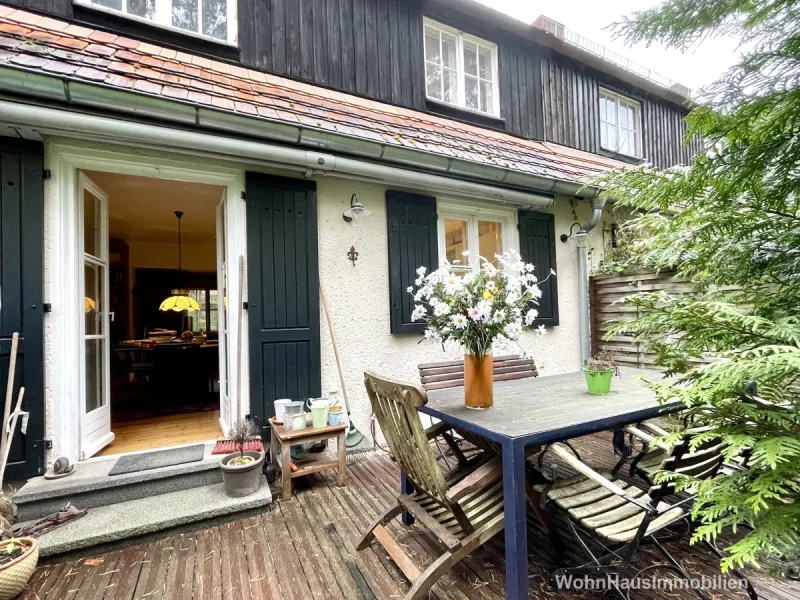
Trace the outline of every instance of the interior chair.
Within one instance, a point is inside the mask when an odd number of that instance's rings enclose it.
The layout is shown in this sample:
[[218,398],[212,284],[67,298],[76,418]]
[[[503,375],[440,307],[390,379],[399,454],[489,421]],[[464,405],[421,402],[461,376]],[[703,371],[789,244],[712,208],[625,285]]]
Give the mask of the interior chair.
[[[414,488],[414,492],[400,495],[395,503],[370,525],[358,546],[358,550],[366,549],[376,538],[413,585],[404,600],[421,600],[443,574],[502,530],[504,526],[502,472],[500,456],[481,453],[466,460],[464,464],[445,475],[435,457],[429,442],[431,436],[443,432],[442,426],[432,434],[424,429],[417,409],[427,403],[427,393],[422,387],[385,378],[368,371],[365,375],[365,384],[375,416],[398,465]],[[404,511],[410,513],[445,550],[426,570],[420,571],[403,549],[391,536],[384,526]]]
[[[615,477],[622,460],[611,474],[601,474],[590,468],[560,445],[548,447],[539,457],[539,471],[550,481],[533,486],[540,495],[542,506],[565,517],[567,529],[590,560],[577,566],[557,568],[551,575],[551,583],[569,575],[610,575],[628,567],[640,545],[653,544],[668,561],[671,569],[690,582],[691,578],[680,562],[667,551],[662,542],[682,539],[691,533],[690,506],[695,497],[690,493],[676,494],[675,474],[705,479],[720,476],[724,461],[723,447],[718,439],[708,439],[692,447],[690,434],[669,448],[636,427],[629,427],[628,433],[643,433],[656,448],[654,452],[642,451],[631,464],[631,473],[645,480],[648,489],[643,490]],[[549,478],[542,462],[546,452],[552,452],[563,463],[578,473],[574,476],[559,480],[557,464],[552,464]],[[758,598],[748,579],[738,570],[733,573],[745,583],[749,595],[754,600]],[[609,583],[622,598],[626,597],[610,578]],[[696,592],[704,600],[710,596],[697,587]],[[706,544],[720,558],[720,551],[714,545]],[[656,477],[657,472],[670,473],[674,476]]]

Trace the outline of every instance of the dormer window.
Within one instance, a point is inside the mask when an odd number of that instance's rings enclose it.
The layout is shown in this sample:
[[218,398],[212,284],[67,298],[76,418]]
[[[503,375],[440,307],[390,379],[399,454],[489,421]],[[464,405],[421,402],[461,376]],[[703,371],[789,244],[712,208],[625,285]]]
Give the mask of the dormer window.
[[134,20],[148,22],[158,26],[232,45],[236,43],[237,26],[236,21],[236,0],[75,0],[75,3],[96,9],[121,15]]
[[641,104],[637,101],[631,99],[614,92],[601,88],[599,96],[600,108],[601,147],[606,150],[632,157],[641,157]]
[[497,45],[425,18],[424,23],[424,39],[426,95],[429,100],[445,103],[492,116],[499,116],[497,50]]

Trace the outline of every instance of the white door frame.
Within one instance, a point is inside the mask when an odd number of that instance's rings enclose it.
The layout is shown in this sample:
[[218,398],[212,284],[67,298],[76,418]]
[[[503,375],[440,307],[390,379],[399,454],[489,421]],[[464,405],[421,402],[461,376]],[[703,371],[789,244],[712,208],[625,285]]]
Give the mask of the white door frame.
[[[241,255],[246,257],[246,205],[241,199],[245,186],[245,170],[223,162],[137,148],[70,139],[48,138],[45,145],[45,166],[52,174],[45,187],[45,297],[52,307],[45,320],[45,388],[46,436],[54,443],[48,459],[64,455],[73,461],[80,460],[80,417],[83,399],[80,379],[82,355],[74,350],[81,347],[83,325],[78,317],[83,311],[83,293],[79,286],[83,280],[83,243],[79,235],[82,229],[77,208],[78,171],[82,169],[226,186],[226,256],[230,260]],[[243,325],[242,370],[231,368],[228,373],[229,389],[236,389],[236,377],[241,373],[242,407],[249,407],[249,374],[247,354],[247,317],[245,312]],[[229,307],[240,305],[244,298],[238,298],[238,270],[229,269],[228,278]],[[228,329],[228,364],[233,366],[236,355],[230,351],[239,343],[239,332]],[[221,420],[220,425],[225,432],[230,424]]]
[[[80,233],[77,241],[81,246],[83,259],[79,273],[79,296],[85,298],[85,268],[87,264],[100,268],[104,274],[100,280],[99,298],[94,298],[95,303],[96,322],[99,326],[97,334],[87,335],[85,319],[80,318],[83,342],[80,354],[81,367],[79,373],[80,392],[79,397],[83,400],[80,405],[80,455],[83,460],[89,458],[114,440],[114,435],[111,431],[110,365],[109,270],[108,195],[84,173],[79,171],[76,194],[76,208],[79,214],[78,219]],[[90,339],[102,341],[100,396],[100,405],[89,413],[85,412],[86,384],[86,358],[85,345]],[[87,254],[85,246],[85,191],[89,193],[101,202],[96,215],[97,229],[99,234],[98,247],[93,254]],[[88,311],[84,309],[79,315],[85,316]]]

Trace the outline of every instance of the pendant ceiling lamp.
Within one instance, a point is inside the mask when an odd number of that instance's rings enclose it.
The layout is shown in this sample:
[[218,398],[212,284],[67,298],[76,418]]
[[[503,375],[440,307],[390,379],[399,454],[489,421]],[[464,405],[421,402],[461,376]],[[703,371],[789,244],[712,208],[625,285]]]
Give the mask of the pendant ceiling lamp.
[[[198,311],[200,308],[196,300],[192,298],[188,295],[188,290],[183,288],[177,288],[170,291],[172,295],[163,301],[160,306],[160,311],[173,311],[177,312],[188,311]],[[181,219],[183,215],[183,211],[174,211],[178,221],[178,271],[179,269],[178,279],[182,284],[181,245]]]

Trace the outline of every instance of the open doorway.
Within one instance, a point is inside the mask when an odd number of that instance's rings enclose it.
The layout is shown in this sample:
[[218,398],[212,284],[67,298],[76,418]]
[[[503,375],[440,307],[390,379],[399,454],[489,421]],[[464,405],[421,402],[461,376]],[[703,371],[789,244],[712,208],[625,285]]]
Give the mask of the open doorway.
[[85,346],[84,411],[81,421],[81,452],[83,457],[121,453],[210,440],[219,436],[220,391],[225,381],[224,240],[221,241],[224,187],[212,185],[86,170],[79,173],[84,235]]

